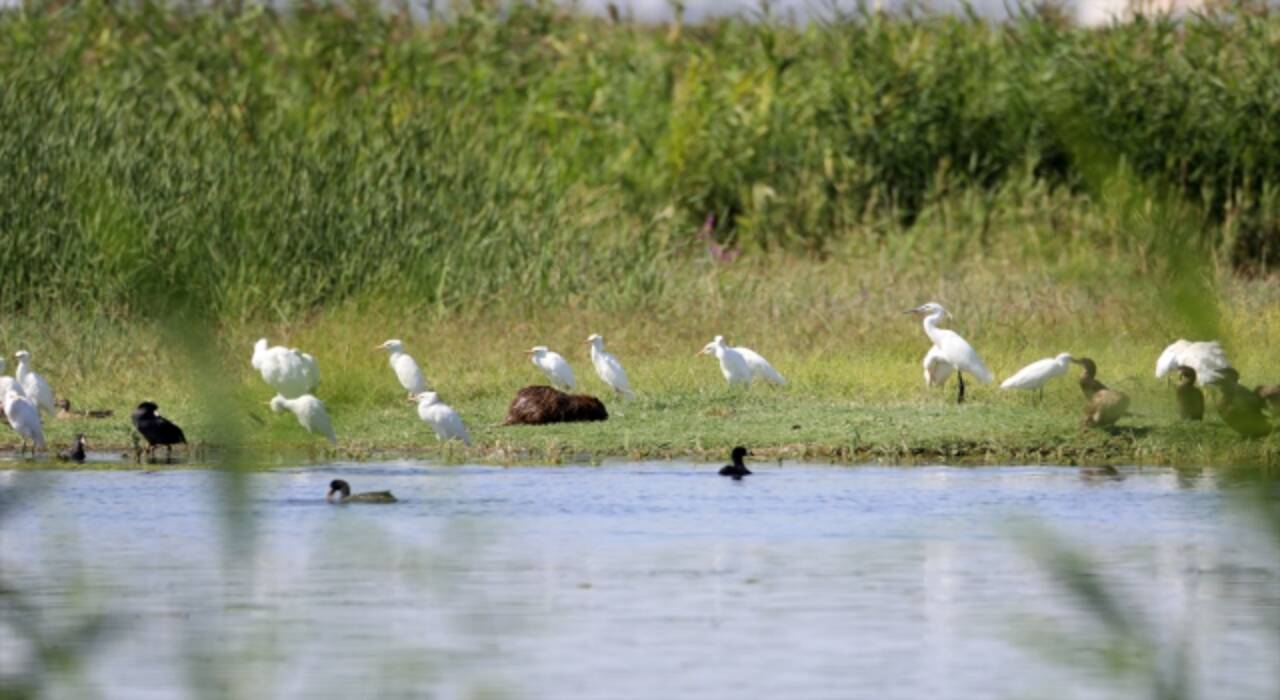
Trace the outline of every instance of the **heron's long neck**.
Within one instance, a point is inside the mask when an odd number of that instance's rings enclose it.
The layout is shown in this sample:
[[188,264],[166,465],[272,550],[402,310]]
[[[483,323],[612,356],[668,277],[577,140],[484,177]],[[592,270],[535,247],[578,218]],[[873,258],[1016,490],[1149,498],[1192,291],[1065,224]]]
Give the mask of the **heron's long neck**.
[[15,377],[21,380],[23,378],[30,372],[30,369],[26,359],[20,359],[15,372]]
[[938,340],[938,322],[942,319],[944,311],[937,311],[925,317],[923,321],[923,326],[927,336],[937,345]]

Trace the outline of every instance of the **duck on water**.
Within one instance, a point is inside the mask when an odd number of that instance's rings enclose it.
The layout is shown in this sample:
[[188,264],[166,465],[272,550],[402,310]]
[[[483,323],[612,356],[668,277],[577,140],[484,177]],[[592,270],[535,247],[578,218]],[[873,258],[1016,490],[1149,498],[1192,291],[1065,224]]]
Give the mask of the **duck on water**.
[[352,494],[350,486],[345,480],[335,479],[330,482],[329,489],[325,501],[332,503],[355,503],[388,504],[397,502],[395,496],[389,491],[367,492]]
[[740,480],[745,476],[753,473],[745,466],[744,457],[752,454],[748,449],[742,446],[735,446],[731,453],[732,464],[726,465],[719,470],[719,475],[724,476],[731,477],[735,480]]

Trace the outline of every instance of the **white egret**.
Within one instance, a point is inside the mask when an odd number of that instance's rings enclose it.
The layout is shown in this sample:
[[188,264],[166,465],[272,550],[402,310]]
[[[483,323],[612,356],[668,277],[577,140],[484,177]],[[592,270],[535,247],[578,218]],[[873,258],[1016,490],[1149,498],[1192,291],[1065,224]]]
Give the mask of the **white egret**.
[[764,357],[749,348],[738,346],[733,348],[743,359],[751,371],[753,381],[762,380],[781,385],[786,385],[786,379],[778,372],[772,366]]
[[634,398],[634,393],[630,387],[627,375],[621,364],[614,355],[604,350],[604,338],[598,334],[591,334],[586,341],[590,346],[590,357],[597,376],[619,396],[625,395],[629,398]]
[[525,352],[530,355],[532,363],[544,373],[553,386],[565,391],[572,391],[576,389],[576,380],[572,369],[566,360],[559,354],[550,350],[545,346],[536,346]]
[[[0,418],[3,418],[3,412],[2,407],[3,397],[11,390],[15,391],[21,396],[26,396],[20,383],[12,376],[0,376]],[[0,373],[4,372],[6,367],[4,360],[0,357]]]
[[38,409],[48,415],[53,415],[56,411],[54,400],[54,393],[47,381],[30,367],[30,354],[23,349],[14,354],[18,361],[18,365],[15,372],[15,378],[22,387],[25,396],[37,405]]
[[1201,385],[1210,383],[1216,378],[1219,371],[1231,366],[1219,341],[1202,341],[1196,342],[1179,339],[1165,348],[1157,360],[1155,374],[1156,378],[1162,378],[1184,366],[1194,369],[1197,374],[1197,383]]
[[286,398],[281,395],[274,396],[269,405],[274,413],[287,410],[294,414],[300,424],[309,432],[326,437],[330,443],[336,445],[337,439],[329,416],[322,401],[310,394],[304,394],[295,398]]
[[469,447],[472,442],[459,414],[451,407],[439,400],[437,393],[433,392],[421,392],[414,399],[417,403],[417,410],[419,417],[433,428],[438,440],[442,442],[451,439],[459,440]]
[[927,386],[931,387],[944,385],[954,371],[953,366],[946,362],[937,346],[932,346],[923,359],[924,376]]
[[286,398],[296,398],[314,391],[319,383],[319,373],[317,361],[310,355],[299,350],[277,346],[268,347],[267,338],[261,338],[255,343],[251,363],[253,367],[259,371],[264,381],[280,395]]
[[391,339],[374,348],[390,352],[389,363],[396,375],[399,382],[411,398],[427,390],[427,386],[425,378],[414,358],[405,352],[401,341],[397,339]]
[[726,380],[731,386],[738,384],[749,385],[753,377],[753,372],[743,356],[738,350],[725,344],[722,336],[718,335],[697,354],[713,354],[719,362],[722,373]]
[[1036,390],[1043,396],[1043,387],[1052,379],[1065,375],[1072,358],[1069,353],[1060,353],[1056,357],[1039,360],[1024,367],[1001,383],[1000,388],[1005,389]]
[[10,425],[22,439],[22,447],[20,453],[24,453],[28,442],[33,444],[32,453],[34,457],[36,450],[45,450],[45,443],[39,411],[31,400],[11,389],[4,395],[3,404],[5,415]]
[[[964,372],[968,372],[983,385],[992,382],[992,375],[976,352],[966,340],[952,330],[938,328],[939,321],[950,314],[939,304],[931,302],[905,312],[909,314],[924,314],[923,328],[935,348],[928,353],[936,355],[935,363],[945,363],[956,371],[959,386],[957,402],[963,402],[965,389],[963,377]],[[927,353],[926,360],[930,357]]]

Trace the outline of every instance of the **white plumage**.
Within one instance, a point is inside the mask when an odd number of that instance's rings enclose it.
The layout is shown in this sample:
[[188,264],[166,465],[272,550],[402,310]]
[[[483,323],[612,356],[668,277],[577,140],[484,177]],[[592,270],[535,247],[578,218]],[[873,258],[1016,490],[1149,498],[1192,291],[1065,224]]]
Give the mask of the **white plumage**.
[[326,437],[332,445],[337,443],[336,437],[331,420],[322,401],[310,394],[304,394],[295,398],[287,398],[278,394],[271,400],[270,407],[275,412],[287,410],[294,414],[300,425],[310,432]]
[[929,381],[929,364],[945,363],[958,372],[959,393],[958,400],[963,401],[964,392],[963,373],[968,372],[981,383],[986,384],[992,381],[992,375],[980,357],[970,344],[958,334],[951,330],[938,328],[939,321],[949,314],[941,305],[931,302],[906,312],[911,313],[924,314],[923,328],[934,346],[926,356],[926,381]]
[[[20,383],[12,376],[0,376],[0,406],[2,406],[3,399],[7,392],[12,389],[22,396],[26,396]],[[6,365],[4,360],[0,357],[0,374],[6,370]]]
[[572,391],[576,389],[576,381],[573,370],[565,359],[559,354],[550,350],[545,346],[536,346],[526,352],[531,355],[531,362],[544,373],[553,386],[565,391]]
[[1002,389],[1041,390],[1050,380],[1066,374],[1072,357],[1069,353],[1061,353],[1054,357],[1036,361],[1021,369],[1016,373],[1008,378],[1000,385]]
[[924,376],[927,386],[943,386],[955,370],[943,357],[939,348],[932,346],[924,357],[922,364],[924,369]]
[[1165,348],[1157,360],[1155,374],[1157,378],[1161,378],[1175,371],[1180,366],[1189,366],[1197,371],[1197,384],[1203,385],[1217,379],[1218,371],[1231,366],[1219,341],[1203,341],[1195,342],[1179,339]]
[[56,411],[54,393],[47,381],[30,367],[30,354],[23,349],[14,354],[18,361],[18,365],[15,372],[15,380],[22,386],[24,395],[36,405],[38,409],[48,415],[53,415]]
[[750,384],[754,375],[746,360],[737,349],[725,344],[722,336],[718,335],[697,354],[713,354],[719,362],[723,376],[730,385],[741,384]]
[[277,346],[268,347],[268,342],[265,337],[256,341],[251,361],[252,366],[259,371],[264,381],[280,395],[286,398],[296,398],[312,392],[317,388],[320,379],[317,361],[312,356],[296,349]]
[[425,391],[427,387],[425,378],[419,366],[412,356],[405,352],[401,340],[393,339],[385,342],[376,348],[390,352],[389,364],[403,388],[413,397]]
[[19,435],[23,441],[22,448],[24,452],[28,442],[34,443],[33,452],[45,449],[45,441],[39,412],[34,403],[16,391],[11,389],[4,394],[3,406],[6,418],[10,425]]
[[627,374],[618,359],[612,354],[605,351],[603,337],[598,334],[592,334],[586,341],[591,345],[590,357],[597,376],[620,396],[634,397],[634,393],[630,388]]
[[416,396],[418,404],[417,409],[420,418],[432,427],[439,442],[454,439],[459,440],[469,447],[472,443],[459,414],[451,407],[441,402],[435,392],[422,392]]
[[764,357],[749,348],[738,346],[733,348],[744,360],[751,372],[753,380],[763,380],[780,385],[786,385],[786,379],[778,372],[772,366]]

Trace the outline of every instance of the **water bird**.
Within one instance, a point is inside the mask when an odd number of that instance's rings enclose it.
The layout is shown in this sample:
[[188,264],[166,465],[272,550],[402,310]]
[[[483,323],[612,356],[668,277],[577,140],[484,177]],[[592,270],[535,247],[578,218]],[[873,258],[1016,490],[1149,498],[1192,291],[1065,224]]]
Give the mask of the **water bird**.
[[397,502],[395,496],[389,491],[367,492],[352,494],[350,486],[345,480],[335,479],[330,482],[328,491],[326,495],[326,501],[333,503],[355,503],[388,504]]
[[1179,382],[1175,389],[1179,415],[1181,419],[1199,421],[1203,419],[1205,400],[1202,390],[1196,386],[1197,380],[1197,374],[1194,368],[1187,366],[1178,366],[1180,378]]
[[630,388],[627,374],[616,356],[604,350],[604,338],[598,334],[591,334],[586,341],[590,346],[590,356],[595,372],[600,379],[613,390],[618,397],[634,398],[634,393]]
[[25,396],[37,405],[38,409],[44,414],[53,415],[56,411],[54,400],[54,392],[46,380],[39,374],[30,368],[30,354],[25,350],[21,350],[14,354],[19,362],[15,371],[15,379],[22,385]]
[[1073,358],[1071,362],[1081,365],[1084,370],[1079,382],[1086,399],[1086,403],[1084,411],[1085,423],[1092,427],[1108,427],[1113,425],[1121,418],[1128,415],[1129,397],[1122,392],[1109,388],[1096,378],[1097,370],[1096,364],[1090,357]]
[[425,378],[419,366],[412,356],[405,352],[401,341],[397,339],[390,339],[373,349],[378,350],[386,350],[389,354],[389,363],[402,387],[407,391],[410,399],[426,391],[427,387]]
[[1087,479],[1104,479],[1116,481],[1124,480],[1124,476],[1120,472],[1115,466],[1109,464],[1105,464],[1094,467],[1083,467],[1080,471],[1081,476]]
[[1001,389],[1037,390],[1043,398],[1043,387],[1051,380],[1064,375],[1072,358],[1069,353],[1061,353],[1052,358],[1041,359],[1026,366],[1008,378],[1000,385]]
[[1280,385],[1263,385],[1255,388],[1255,393],[1263,400],[1266,405],[1268,410],[1273,416],[1280,415]]
[[1198,384],[1202,385],[1211,382],[1216,376],[1218,371],[1231,366],[1219,341],[1190,341],[1179,339],[1166,347],[1156,361],[1155,377],[1161,378],[1176,371],[1181,366],[1190,367],[1196,371]]
[[608,419],[608,413],[603,403],[597,398],[585,395],[570,395],[549,386],[526,386],[519,390],[508,408],[504,424],[508,425],[523,424],[535,425],[561,422],[602,421]]
[[759,379],[780,385],[786,385],[786,379],[762,356],[749,348],[729,346],[724,341],[724,336],[717,335],[696,354],[699,355],[709,354],[715,356],[719,362],[722,374],[731,386],[740,384],[748,385]]
[[[20,383],[13,376],[0,376],[0,419],[5,417],[2,404],[5,396],[11,389],[21,396],[25,396],[25,393]],[[0,373],[4,372],[6,367],[4,360],[0,357]]]
[[1272,427],[1264,415],[1264,400],[1255,393],[1240,385],[1238,371],[1230,367],[1226,367],[1219,370],[1216,377],[1207,383],[1219,391],[1214,405],[1226,425],[1244,437],[1259,437],[1267,435],[1272,431]]
[[73,447],[66,450],[61,451],[58,456],[60,460],[67,461],[84,462],[86,458],[86,454],[85,450],[86,444],[84,434],[78,434]]
[[45,450],[45,441],[39,411],[34,402],[11,387],[6,393],[3,400],[4,411],[6,418],[10,425],[22,440],[20,455],[25,453],[28,442],[32,443],[32,456],[34,457],[37,450]]
[[295,398],[287,398],[281,395],[276,395],[269,403],[271,410],[276,413],[286,410],[294,414],[299,424],[311,433],[323,436],[332,444],[336,445],[337,441],[331,420],[322,401],[310,394],[304,394]]
[[280,395],[286,398],[296,398],[314,391],[318,385],[320,378],[317,362],[314,357],[295,348],[286,348],[282,346],[268,347],[267,338],[262,338],[255,342],[251,363],[254,369],[258,370],[264,381]]
[[958,385],[957,403],[963,403],[965,394],[964,372],[969,372],[979,383],[986,384],[993,380],[991,373],[973,347],[963,338],[952,330],[938,328],[938,323],[945,317],[951,316],[940,304],[930,302],[904,312],[908,314],[924,314],[923,327],[933,346],[925,356],[926,382],[930,380],[930,354],[934,357],[932,364],[936,366],[940,363],[951,367],[946,371],[947,377],[953,369],[957,375]]
[[572,391],[576,389],[576,380],[572,369],[567,361],[559,354],[550,350],[545,346],[536,346],[525,352],[531,356],[532,363],[541,370],[554,387],[566,391]]
[[131,418],[133,425],[148,443],[147,452],[153,454],[157,446],[166,446],[166,458],[170,458],[172,446],[176,444],[186,444],[186,438],[181,428],[158,413],[158,405],[149,401],[143,401],[133,412]]
[[108,409],[72,410],[70,401],[66,397],[57,400],[56,404],[57,410],[56,418],[62,420],[81,418],[91,418],[98,419],[112,417],[115,411]]
[[420,419],[430,425],[441,442],[452,439],[459,440],[468,446],[473,444],[459,414],[450,406],[440,401],[436,392],[422,392],[409,400],[417,402],[417,411]]
[[954,367],[945,360],[937,346],[932,346],[923,359],[924,377],[927,387],[939,387],[944,385],[954,371]]
[[744,457],[752,454],[748,449],[742,446],[735,446],[731,452],[731,456],[732,464],[724,466],[718,471],[719,475],[724,476],[731,477],[735,480],[740,480],[745,476],[753,473],[745,466]]

